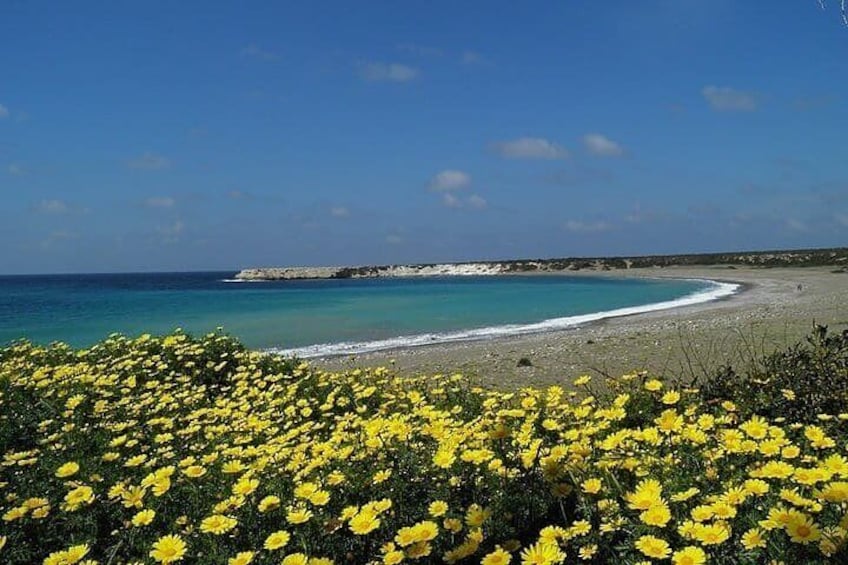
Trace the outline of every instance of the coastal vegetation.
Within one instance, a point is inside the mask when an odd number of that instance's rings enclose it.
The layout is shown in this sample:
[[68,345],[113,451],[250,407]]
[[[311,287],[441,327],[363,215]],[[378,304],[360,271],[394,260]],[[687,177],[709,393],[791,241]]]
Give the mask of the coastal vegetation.
[[250,280],[331,279],[456,275],[489,275],[537,272],[571,272],[585,270],[597,271],[684,266],[746,266],[763,268],[833,266],[841,271],[848,267],[848,248],[825,248],[819,249],[764,251],[751,251],[693,254],[632,256],[626,257],[585,257],[483,261],[434,264],[325,267],[269,267],[245,269],[236,274],[236,279]]
[[[692,383],[636,372],[603,380],[582,376],[558,386],[498,392],[479,387],[460,374],[401,377],[384,368],[325,372],[298,361],[249,352],[238,341],[216,332],[196,339],[181,333],[132,339],[115,335],[85,350],[20,342],[0,351],[0,561],[13,564],[134,563],[320,564],[325,563],[674,563],[837,563],[848,559],[848,408],[844,402],[847,335],[831,336],[818,328],[808,343],[763,362],[768,371],[725,371],[721,385],[697,389]],[[818,388],[840,392],[831,404],[812,394]]]

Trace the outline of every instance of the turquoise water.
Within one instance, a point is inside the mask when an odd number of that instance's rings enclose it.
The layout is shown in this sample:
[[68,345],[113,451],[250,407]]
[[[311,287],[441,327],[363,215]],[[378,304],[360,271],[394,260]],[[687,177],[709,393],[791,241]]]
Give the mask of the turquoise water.
[[708,281],[623,279],[556,276],[532,277],[511,276],[295,281],[248,283],[227,283],[232,273],[161,273],[153,274],[81,275],[0,277],[0,345],[23,337],[41,343],[58,340],[85,347],[117,331],[128,335],[169,332],[179,327],[190,333],[205,333],[220,326],[252,348],[290,350],[306,355],[355,352],[394,346],[515,334],[575,325],[604,315],[598,314],[625,308],[652,309],[644,305],[674,301],[701,301],[715,296],[720,287]]

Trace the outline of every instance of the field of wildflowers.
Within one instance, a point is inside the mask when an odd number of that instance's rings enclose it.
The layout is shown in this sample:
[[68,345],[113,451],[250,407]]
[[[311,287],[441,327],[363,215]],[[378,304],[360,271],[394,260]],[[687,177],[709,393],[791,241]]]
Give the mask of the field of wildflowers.
[[699,393],[639,372],[595,384],[587,375],[560,387],[499,392],[478,388],[458,374],[402,378],[382,369],[327,373],[303,363],[248,352],[234,339],[215,333],[196,339],[179,333],[161,337],[112,337],[84,351],[19,343],[0,351],[0,562],[10,564],[220,563],[224,564],[467,563],[499,564],[608,563],[848,563],[848,471],[846,413],[819,414],[812,424],[743,415],[731,399],[704,401]]

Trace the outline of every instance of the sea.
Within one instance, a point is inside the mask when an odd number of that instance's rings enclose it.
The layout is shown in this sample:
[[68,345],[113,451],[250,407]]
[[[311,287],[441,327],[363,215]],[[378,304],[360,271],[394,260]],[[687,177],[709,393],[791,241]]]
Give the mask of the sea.
[[24,339],[40,344],[61,341],[76,347],[87,347],[115,332],[133,337],[144,333],[161,334],[179,329],[194,336],[222,330],[254,349],[310,357],[357,354],[371,351],[439,343],[485,339],[578,327],[597,320],[715,300],[737,292],[738,285],[704,280],[655,279],[582,276],[481,276],[244,282],[233,280],[234,272],[190,272],[174,273],[0,276],[0,346]]

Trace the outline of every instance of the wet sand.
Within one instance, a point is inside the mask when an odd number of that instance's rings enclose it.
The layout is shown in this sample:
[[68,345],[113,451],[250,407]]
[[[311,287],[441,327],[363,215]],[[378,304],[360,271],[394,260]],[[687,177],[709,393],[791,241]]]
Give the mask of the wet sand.
[[[644,370],[670,378],[705,377],[726,364],[740,366],[759,356],[803,339],[815,323],[828,325],[831,330],[840,331],[848,327],[848,272],[836,272],[834,267],[759,268],[716,266],[712,267],[669,267],[621,271],[568,273],[591,276],[701,278],[741,283],[744,290],[729,298],[701,304],[604,320],[573,329],[482,341],[432,345],[349,356],[310,360],[313,365],[333,370],[357,367],[388,366],[405,375],[461,372],[488,386],[512,388],[530,385],[566,384],[581,374],[616,375],[635,370]],[[521,359],[529,360],[530,366],[518,366]]]

